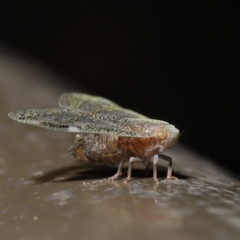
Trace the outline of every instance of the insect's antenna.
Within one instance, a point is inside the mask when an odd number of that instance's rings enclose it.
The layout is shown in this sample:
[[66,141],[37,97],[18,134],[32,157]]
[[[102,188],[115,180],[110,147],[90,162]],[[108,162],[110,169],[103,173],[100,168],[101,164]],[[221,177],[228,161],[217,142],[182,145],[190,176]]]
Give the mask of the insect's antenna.
[[185,131],[184,129],[182,132],[183,133],[180,133],[179,137],[181,137]]

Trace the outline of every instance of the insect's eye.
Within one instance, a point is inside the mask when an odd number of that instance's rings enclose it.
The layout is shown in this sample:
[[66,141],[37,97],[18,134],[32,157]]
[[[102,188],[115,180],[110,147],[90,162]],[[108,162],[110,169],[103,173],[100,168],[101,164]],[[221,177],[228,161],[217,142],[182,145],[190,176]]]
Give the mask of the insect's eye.
[[80,134],[77,134],[75,137],[75,141],[78,142],[80,142],[82,138]]
[[85,143],[85,139],[83,135],[79,134],[77,134],[75,138],[75,142],[79,145],[83,145]]

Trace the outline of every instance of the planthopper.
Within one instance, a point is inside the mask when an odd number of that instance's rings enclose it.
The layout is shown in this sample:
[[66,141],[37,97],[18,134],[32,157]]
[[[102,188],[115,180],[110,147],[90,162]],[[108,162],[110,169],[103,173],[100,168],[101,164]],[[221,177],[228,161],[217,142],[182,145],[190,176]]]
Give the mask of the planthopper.
[[153,165],[153,178],[158,183],[157,174],[157,162],[161,159],[168,161],[167,179],[178,179],[172,176],[172,159],[168,156],[161,154],[166,150],[174,145],[177,141],[179,137],[179,130],[167,122],[160,120],[155,120],[130,110],[123,108],[111,101],[107,99],[82,93],[65,93],[60,97],[59,102],[60,107],[51,109],[39,109],[17,110],[9,113],[9,117],[17,121],[55,130],[77,133],[75,143],[68,151],[79,160],[83,161],[96,162],[112,165],[117,165],[118,169],[116,174],[108,179],[114,180],[119,178],[122,174],[122,167],[124,162],[128,160],[128,172],[125,182],[131,180],[132,164],[135,162],[142,162],[147,168],[152,161]]

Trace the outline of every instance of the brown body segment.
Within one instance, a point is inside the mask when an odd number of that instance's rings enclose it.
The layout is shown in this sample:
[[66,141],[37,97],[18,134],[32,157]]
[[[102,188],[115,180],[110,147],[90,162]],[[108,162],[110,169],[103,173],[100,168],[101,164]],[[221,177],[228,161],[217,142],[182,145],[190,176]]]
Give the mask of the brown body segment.
[[76,138],[76,144],[69,149],[70,153],[74,156],[81,160],[92,162],[101,162],[110,165],[117,165],[124,159],[128,159],[132,157],[140,158],[143,163],[147,164],[151,159],[154,155],[159,153],[160,148],[165,148],[166,141],[167,135],[164,135],[163,138],[158,137],[143,138],[139,138],[123,137],[115,135],[97,134],[78,134]]
[[141,159],[142,162],[146,165],[152,158],[155,154],[157,154],[165,149],[167,141],[166,142],[167,137],[167,133],[166,131],[161,129],[161,135],[155,136],[156,137],[142,138],[135,138],[123,137],[119,137],[119,144],[121,147],[125,157],[128,159],[131,157],[135,157]]
[[158,136],[154,137],[144,138],[140,138],[124,137],[115,135],[99,134],[78,134],[76,138],[76,144],[70,148],[69,152],[79,160],[94,162],[104,163],[108,165],[119,165],[119,174],[114,175],[113,179],[117,178],[120,174],[123,161],[128,160],[132,158],[137,159],[146,166],[154,157],[154,156],[159,154],[165,149],[167,142],[168,136],[168,132],[162,129],[160,134],[158,130]]

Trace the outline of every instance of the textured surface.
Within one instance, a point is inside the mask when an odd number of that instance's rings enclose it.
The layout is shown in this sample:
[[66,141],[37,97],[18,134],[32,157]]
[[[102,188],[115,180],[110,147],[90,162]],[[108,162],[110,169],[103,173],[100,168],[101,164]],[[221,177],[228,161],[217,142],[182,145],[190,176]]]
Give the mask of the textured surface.
[[17,123],[7,117],[8,112],[15,109],[42,108],[50,108],[56,106],[58,98],[66,89],[48,83],[54,78],[51,74],[10,57],[0,51],[0,154],[0,239],[16,239],[27,240],[42,239],[46,240],[77,239],[146,239],[153,238],[172,239],[240,239],[240,186],[239,182],[213,164],[207,159],[183,147],[179,144],[167,153],[173,160],[174,175],[178,177],[178,181],[165,181],[167,163],[159,162],[159,175],[161,181],[159,185],[155,185],[149,171],[149,176],[145,177],[141,165],[136,165],[133,171],[134,180],[125,185],[122,180],[111,182],[104,180],[109,176],[114,174],[116,169],[103,166],[80,164],[69,155],[67,150],[74,141],[75,134],[52,131]]

